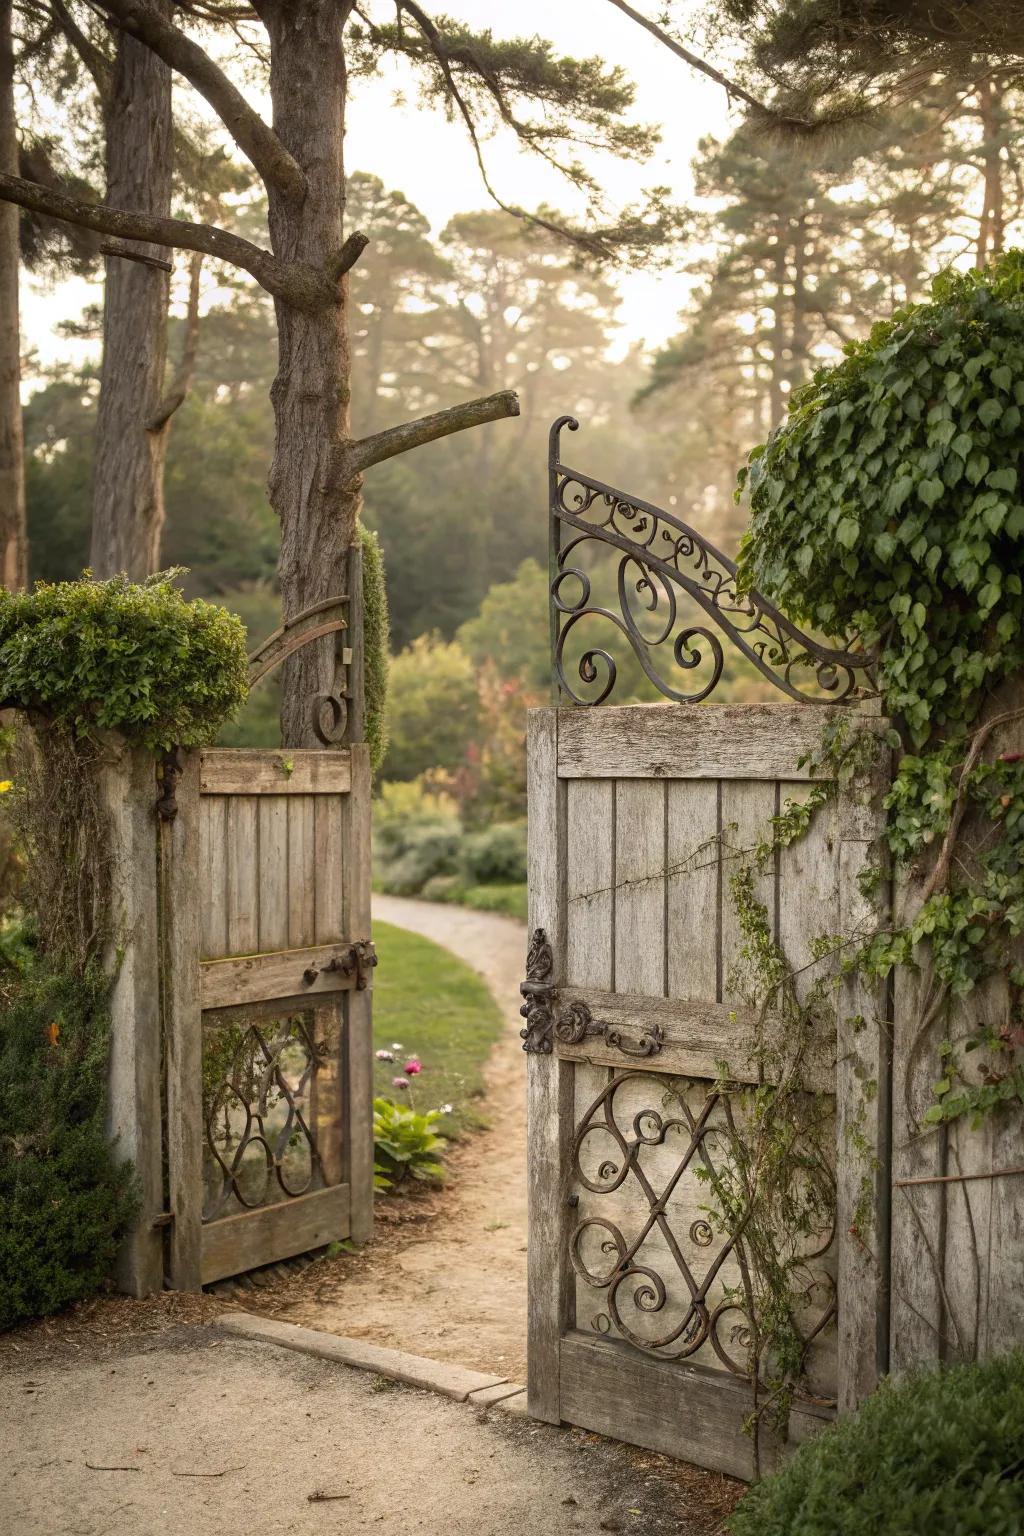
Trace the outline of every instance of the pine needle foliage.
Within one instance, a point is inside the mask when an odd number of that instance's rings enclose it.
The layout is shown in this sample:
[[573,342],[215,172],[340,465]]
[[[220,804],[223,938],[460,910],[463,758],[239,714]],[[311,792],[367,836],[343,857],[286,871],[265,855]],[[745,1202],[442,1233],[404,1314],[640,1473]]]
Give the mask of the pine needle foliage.
[[109,1036],[108,979],[92,964],[83,975],[70,971],[51,973],[41,967],[0,983],[0,1329],[53,1312],[96,1291],[109,1274],[119,1242],[136,1212],[137,1200],[132,1166],[108,1143],[105,1124],[107,1060]]

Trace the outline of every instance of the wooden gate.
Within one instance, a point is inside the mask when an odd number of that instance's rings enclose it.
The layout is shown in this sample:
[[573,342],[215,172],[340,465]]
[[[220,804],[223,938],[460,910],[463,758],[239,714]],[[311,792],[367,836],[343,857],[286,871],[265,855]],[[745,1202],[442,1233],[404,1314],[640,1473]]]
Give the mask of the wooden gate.
[[[727,890],[731,856],[757,842],[787,800],[805,796],[824,722],[822,710],[804,705],[666,705],[536,710],[529,734],[531,952],[524,986],[529,1080],[529,1401],[531,1414],[552,1422],[565,1421],[746,1478],[754,1471],[743,1306],[745,1247],[709,1218],[707,1170],[720,1155],[729,1096],[715,1089],[725,1062],[730,1081],[757,1083],[752,1050],[756,1018],[737,993],[742,940]],[[794,1403],[788,1434],[796,1442],[871,1390],[886,1364],[886,1265],[882,1175],[888,1064],[883,1002],[853,978],[839,982],[838,1032],[815,1040],[809,1086],[835,1100],[836,1224],[808,1250],[806,1391]],[[810,943],[819,935],[851,932],[866,919],[856,876],[881,853],[880,782],[868,779],[845,789],[816,813],[808,834],[774,857],[757,889],[775,933],[805,995],[822,966],[811,965]],[[760,1467],[771,1464],[773,1444],[760,1427]],[[885,721],[861,717],[864,729],[882,729]]]
[[371,977],[369,840],[370,774],[367,746],[355,744],[340,751],[209,750],[187,757],[176,789],[177,815],[162,823],[161,892],[165,999],[168,1168],[170,1191],[170,1284],[184,1290],[345,1237],[366,1240],[372,1225],[372,1044],[368,984]]

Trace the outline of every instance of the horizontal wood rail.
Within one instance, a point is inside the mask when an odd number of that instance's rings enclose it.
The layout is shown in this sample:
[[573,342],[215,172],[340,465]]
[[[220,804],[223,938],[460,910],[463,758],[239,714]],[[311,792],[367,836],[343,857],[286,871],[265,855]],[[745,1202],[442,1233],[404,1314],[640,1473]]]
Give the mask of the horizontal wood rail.
[[229,795],[339,793],[350,793],[352,780],[351,755],[349,750],[289,749],[274,754],[262,749],[212,749],[200,753],[200,792],[205,795]]
[[294,998],[300,1003],[306,997],[357,989],[360,981],[360,970],[352,960],[352,946],[344,942],[200,962],[200,994],[202,1009],[212,1009],[282,998]]
[[204,1224],[201,1230],[201,1284],[207,1284],[265,1263],[268,1251],[282,1259],[346,1238],[350,1230],[350,1187],[343,1184]]

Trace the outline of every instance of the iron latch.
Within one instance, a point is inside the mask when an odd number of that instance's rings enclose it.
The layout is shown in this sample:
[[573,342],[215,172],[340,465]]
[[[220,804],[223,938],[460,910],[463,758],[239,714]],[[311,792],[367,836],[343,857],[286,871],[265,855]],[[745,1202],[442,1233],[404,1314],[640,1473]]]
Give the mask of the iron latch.
[[527,1053],[550,1054],[555,1040],[565,1045],[578,1045],[588,1038],[600,1038],[606,1047],[620,1050],[625,1056],[647,1058],[661,1051],[665,1034],[658,1024],[645,1025],[637,1036],[624,1033],[620,1025],[595,1019],[589,1006],[583,1001],[573,1001],[560,1011],[556,1011],[557,994],[552,980],[554,968],[553,952],[543,929],[536,929],[531,937],[527,959],[527,975],[519,990],[525,1001],[519,1010],[527,1023],[520,1033]]
[[347,977],[355,976],[355,990],[365,990],[368,985],[371,971],[379,963],[375,948],[370,940],[359,940],[350,945],[341,954],[336,954],[322,967],[310,966],[304,970],[302,979],[306,986],[312,986],[321,973],[339,973]]

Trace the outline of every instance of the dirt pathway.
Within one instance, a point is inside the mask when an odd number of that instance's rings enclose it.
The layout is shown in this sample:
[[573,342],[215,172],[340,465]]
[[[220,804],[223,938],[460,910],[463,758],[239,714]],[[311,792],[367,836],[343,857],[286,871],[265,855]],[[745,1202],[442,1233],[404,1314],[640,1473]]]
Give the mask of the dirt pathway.
[[501,1009],[506,1026],[486,1068],[486,1095],[480,1107],[488,1126],[452,1151],[450,1181],[445,1191],[422,1198],[382,1200],[378,1206],[378,1236],[364,1252],[323,1261],[258,1297],[240,1296],[242,1304],[288,1321],[377,1342],[435,1358],[454,1361],[525,1382],[526,1235],[527,1229],[525,1166],[526,1127],[525,1066],[521,1047],[518,985],[525,965],[525,926],[511,918],[419,901],[374,895],[375,918],[411,930],[446,947],[485,977]]

